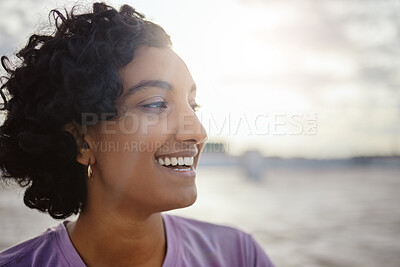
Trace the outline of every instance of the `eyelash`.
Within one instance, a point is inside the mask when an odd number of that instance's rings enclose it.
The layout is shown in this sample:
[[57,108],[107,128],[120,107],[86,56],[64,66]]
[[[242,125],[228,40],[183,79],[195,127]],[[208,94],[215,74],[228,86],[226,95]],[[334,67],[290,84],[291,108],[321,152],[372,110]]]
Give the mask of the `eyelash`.
[[[167,108],[167,101],[160,101],[158,102],[151,103],[149,104],[143,105],[143,107],[153,109],[163,109]],[[191,106],[195,113],[196,112],[202,107],[200,105],[196,104],[195,104]],[[153,106],[156,105],[156,107]]]
[[195,113],[196,112],[201,108],[201,105],[195,104],[192,106],[191,106]]
[[[143,107],[148,108],[154,108],[163,109],[167,108],[167,101],[161,101],[152,103],[144,105],[143,106]],[[153,105],[160,105],[160,104],[163,106],[159,106],[153,107]]]

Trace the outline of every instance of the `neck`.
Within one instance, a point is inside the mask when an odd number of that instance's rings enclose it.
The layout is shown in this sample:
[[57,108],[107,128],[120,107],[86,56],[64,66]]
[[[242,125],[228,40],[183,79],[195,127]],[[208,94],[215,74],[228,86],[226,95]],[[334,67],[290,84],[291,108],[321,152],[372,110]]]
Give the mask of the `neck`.
[[166,244],[165,231],[161,215],[161,213],[155,213],[147,216],[141,215],[127,215],[119,214],[117,210],[103,210],[100,212],[95,212],[91,210],[85,210],[75,222],[69,224],[67,228],[72,242],[83,260],[87,266],[162,266],[166,252]]

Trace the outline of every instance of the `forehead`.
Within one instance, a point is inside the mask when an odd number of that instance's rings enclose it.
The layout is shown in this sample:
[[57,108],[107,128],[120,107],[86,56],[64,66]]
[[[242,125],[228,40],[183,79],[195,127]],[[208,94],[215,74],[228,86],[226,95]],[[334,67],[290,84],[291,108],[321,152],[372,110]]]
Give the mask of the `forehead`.
[[175,87],[185,87],[190,88],[194,82],[192,77],[187,67],[183,61],[174,51],[169,48],[139,47],[135,52],[134,59],[119,72],[124,91],[134,85],[139,83],[144,80],[161,80],[166,81]]

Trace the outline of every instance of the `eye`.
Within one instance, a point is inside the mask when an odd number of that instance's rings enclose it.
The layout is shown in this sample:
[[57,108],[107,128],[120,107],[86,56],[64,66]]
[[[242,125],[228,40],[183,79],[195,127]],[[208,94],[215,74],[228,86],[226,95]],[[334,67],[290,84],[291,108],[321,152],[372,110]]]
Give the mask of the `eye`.
[[165,101],[158,101],[160,102],[156,102],[144,105],[141,107],[148,108],[152,108],[163,109],[167,108],[167,102]]

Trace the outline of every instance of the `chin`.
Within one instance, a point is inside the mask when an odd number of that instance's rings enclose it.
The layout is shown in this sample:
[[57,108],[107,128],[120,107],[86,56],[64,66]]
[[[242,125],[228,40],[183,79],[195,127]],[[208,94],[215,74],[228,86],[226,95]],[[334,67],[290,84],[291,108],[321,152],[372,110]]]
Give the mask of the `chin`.
[[187,190],[179,196],[179,200],[177,203],[177,208],[183,208],[188,207],[194,204],[197,198],[197,191],[196,187],[194,187],[190,190]]
[[169,203],[167,207],[163,206],[163,211],[165,211],[183,208],[188,207],[194,204],[197,198],[197,192],[196,187],[195,187],[190,190],[185,190],[185,192],[177,192],[169,202],[165,201],[165,203]]
[[188,207],[194,204],[197,198],[197,191],[189,197],[184,200],[183,202],[182,200],[182,204],[180,208]]

